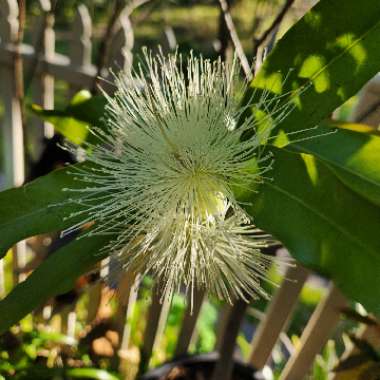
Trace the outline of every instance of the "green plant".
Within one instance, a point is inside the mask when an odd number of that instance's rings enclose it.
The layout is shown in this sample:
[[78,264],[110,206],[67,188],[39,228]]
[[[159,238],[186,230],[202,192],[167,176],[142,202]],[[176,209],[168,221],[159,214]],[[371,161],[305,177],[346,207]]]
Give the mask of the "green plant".
[[[93,379],[116,380],[119,379],[107,371],[90,367],[91,362],[80,356],[76,348],[77,342],[72,338],[62,334],[51,332],[36,330],[26,331],[28,330],[17,329],[17,331],[9,331],[0,337],[0,379],[4,379],[13,378],[18,380],[37,379],[77,379]],[[71,362],[77,362],[77,368],[68,364],[67,359],[69,356]]]
[[[378,275],[380,264],[378,232],[380,225],[380,168],[378,164],[380,156],[380,137],[352,131],[329,120],[330,114],[339,106],[354,95],[379,69],[380,17],[380,4],[371,0],[347,0],[343,8],[340,0],[322,0],[299,21],[279,42],[252,83],[251,89],[257,89],[256,94],[265,89],[276,94],[283,94],[306,85],[305,89],[295,102],[295,109],[277,128],[277,139],[272,139],[272,146],[268,148],[274,156],[274,166],[270,173],[271,181],[265,181],[254,195],[250,192],[236,194],[241,201],[249,201],[246,210],[254,219],[257,226],[272,234],[284,244],[295,258],[303,264],[333,279],[346,295],[360,302],[369,310],[379,314],[380,279]],[[18,189],[9,190],[0,194],[0,253],[2,257],[14,243],[29,236],[69,227],[76,219],[64,219],[76,208],[63,202],[67,196],[61,189],[80,187],[81,183],[72,179],[69,167],[50,174]],[[22,283],[15,288],[0,304],[0,331],[4,331],[47,299],[70,289],[78,276],[88,270],[107,254],[102,249],[112,237],[93,237],[72,241],[46,260]],[[41,116],[53,118],[58,126],[67,117],[92,125],[101,125],[102,106],[105,102],[100,96],[76,102],[63,111],[39,111]],[[299,132],[319,124],[318,134],[330,134],[319,138],[303,139],[316,131]],[[292,132],[298,132],[299,139],[292,143]],[[67,136],[80,130],[76,131],[64,132]],[[94,108],[95,103],[97,112],[91,112]]]

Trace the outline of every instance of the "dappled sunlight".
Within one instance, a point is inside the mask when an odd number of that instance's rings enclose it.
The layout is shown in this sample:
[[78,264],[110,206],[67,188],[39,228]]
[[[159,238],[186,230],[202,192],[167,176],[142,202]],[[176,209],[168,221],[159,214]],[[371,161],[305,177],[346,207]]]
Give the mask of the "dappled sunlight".
[[316,92],[321,93],[326,91],[330,88],[331,84],[330,80],[330,76],[327,70],[325,70],[326,64],[326,58],[321,55],[312,55],[305,59],[299,71],[299,77],[304,78],[311,78]]
[[359,149],[356,149],[347,159],[346,163],[348,167],[353,167],[360,166],[360,171],[366,173],[371,176],[379,175],[377,168],[372,163],[378,161],[380,157],[380,153],[379,149],[380,143],[380,138],[373,136],[367,136],[367,138],[363,140],[362,144]]
[[315,29],[319,29],[321,26],[323,22],[323,17],[321,13],[315,10],[313,12],[305,15],[305,20],[310,27]]
[[[294,110],[283,122],[280,126],[287,131],[293,131],[313,127],[329,112],[332,113],[340,104],[359,90],[362,83],[361,77],[369,77],[378,71],[377,62],[379,62],[377,36],[379,35],[378,10],[375,4],[365,11],[370,19],[367,24],[348,22],[354,19],[356,15],[363,11],[360,4],[356,3],[350,10],[345,23],[338,22],[336,12],[320,12],[323,8],[318,5],[307,15],[287,39],[281,39],[267,61],[264,64],[253,82],[253,87],[272,91],[276,89],[275,95],[281,88],[282,94],[291,93],[295,105]],[[332,23],[331,29],[322,28],[322,25]],[[277,81],[277,87],[272,86],[274,77]]]
[[288,135],[285,131],[281,129],[281,130],[278,131],[272,143],[273,143],[274,146],[281,148],[286,146],[291,142]]
[[356,71],[364,64],[368,57],[366,50],[363,45],[359,40],[358,42],[358,36],[352,33],[345,33],[345,34],[337,38],[336,43],[337,46],[347,51],[347,52],[354,60],[357,66]]
[[318,186],[319,176],[317,164],[316,158],[314,156],[307,154],[301,154],[301,156],[304,162],[307,175],[310,180],[310,183],[314,186]]
[[261,75],[256,78],[258,79],[254,81],[254,86],[257,88],[265,89],[275,94],[282,94],[283,92],[283,88],[285,80],[285,78],[282,72],[278,71],[279,72],[274,72],[267,75]]

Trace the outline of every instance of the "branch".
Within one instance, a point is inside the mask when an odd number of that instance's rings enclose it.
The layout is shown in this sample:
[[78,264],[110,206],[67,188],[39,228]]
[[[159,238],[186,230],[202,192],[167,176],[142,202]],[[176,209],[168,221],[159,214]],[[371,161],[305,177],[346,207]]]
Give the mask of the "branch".
[[138,8],[147,3],[151,1],[152,0],[132,0],[130,4],[126,7],[126,14],[129,16]]
[[219,0],[220,5],[223,12],[227,28],[228,28],[232,42],[233,42],[236,52],[241,64],[243,70],[248,80],[252,80],[252,73],[250,65],[248,60],[245,54],[243,49],[234,24],[231,14],[230,14],[228,5],[226,0]]
[[111,16],[107,25],[106,31],[100,44],[98,56],[96,64],[97,71],[91,91],[93,93],[97,93],[97,86],[99,82],[99,78],[106,64],[111,44],[112,38],[115,32],[116,23],[118,19],[122,12],[125,5],[125,0],[115,0],[114,8]]
[[[141,0],[141,5],[147,3],[145,2],[150,2],[150,6],[143,12],[141,12],[141,14],[133,20],[131,20],[131,21],[133,25],[137,25],[144,22],[151,14],[161,6],[163,1],[166,1],[164,0],[156,0],[153,2],[147,1],[143,2],[143,0]],[[134,8],[132,11],[133,11],[136,9]],[[135,0],[137,1],[139,0]]]
[[286,0],[286,1],[283,7],[268,29],[262,34],[262,36],[257,39],[255,39],[254,46],[254,56],[256,56],[257,52],[258,49],[271,33],[277,28],[278,28],[288,11],[291,7],[295,1],[296,0]]

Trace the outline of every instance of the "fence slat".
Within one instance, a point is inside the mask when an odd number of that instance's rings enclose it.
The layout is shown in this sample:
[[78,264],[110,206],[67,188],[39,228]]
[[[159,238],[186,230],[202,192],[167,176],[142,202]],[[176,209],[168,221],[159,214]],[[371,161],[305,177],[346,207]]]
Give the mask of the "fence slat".
[[130,71],[132,67],[133,57],[132,53],[132,49],[134,44],[134,37],[132,25],[126,12],[122,12],[119,18],[116,32],[111,44],[110,53],[108,64],[109,67],[113,68],[116,72],[120,70],[126,71]]
[[[5,187],[7,188],[21,185],[24,180],[24,165],[23,132],[21,106],[15,92],[15,74],[13,65],[7,66],[1,65],[0,67],[2,98],[4,109],[4,116],[2,128],[3,132],[4,156]],[[15,42],[17,38],[18,20],[18,8],[16,0],[0,0],[0,19],[3,20],[0,26],[0,37],[3,45],[11,44]],[[13,64],[14,54],[12,57]]]
[[296,350],[285,367],[281,375],[280,380],[303,380],[310,368],[316,355],[317,355],[326,343],[332,331],[338,323],[340,318],[340,309],[346,306],[346,300],[339,290],[331,283],[327,296],[318,306],[312,315],[301,337],[300,343]]
[[[39,68],[37,68],[37,72],[41,72],[43,66],[45,73],[53,76],[57,79],[65,81],[69,84],[76,84],[82,87],[90,87],[96,75],[96,68],[92,65],[85,68],[76,68],[71,66],[70,60],[67,56],[57,53],[51,59],[41,58]],[[0,64],[3,66],[11,66],[15,49],[10,45],[6,46],[0,45]],[[35,48],[29,45],[22,45],[20,49],[21,55],[27,65],[29,65],[33,63],[35,59]]]
[[215,351],[219,351],[221,347],[223,335],[226,328],[228,322],[228,318],[232,308],[233,307],[229,304],[224,304],[221,308],[218,314],[218,317],[216,325],[216,340],[214,349]]
[[[77,9],[75,19],[72,28],[72,34],[70,44],[70,51],[69,55],[72,67],[74,67],[80,70],[85,70],[91,66],[91,60],[92,44],[91,40],[92,34],[92,21],[87,7],[83,4],[80,4]],[[79,85],[75,84],[71,84],[70,89],[71,96],[83,88]]]
[[148,369],[150,360],[153,352],[153,349],[165,325],[170,307],[170,303],[166,301],[162,304],[159,288],[156,286],[152,291],[152,302],[149,309],[146,327],[144,333],[143,346],[141,350],[141,359],[139,369],[139,374],[144,373]]
[[[4,108],[4,115],[2,127],[3,139],[4,162],[5,188],[15,187],[23,184],[25,177],[23,132],[21,104],[16,95],[14,61],[15,53],[12,56],[12,64],[8,66],[0,66],[1,95]],[[1,45],[6,46],[15,43],[17,39],[18,23],[18,6],[16,0],[0,0],[0,31]],[[15,283],[23,279],[24,275],[19,275],[18,269],[25,265],[26,261],[26,246],[25,242],[19,242],[13,249],[13,263],[14,279]]]
[[186,354],[188,350],[195,329],[199,314],[205,298],[205,293],[200,291],[196,291],[194,295],[194,305],[191,305],[191,300],[189,300],[182,323],[182,325],[177,344],[175,352],[175,356],[180,356]]
[[140,281],[140,277],[139,276],[136,278],[135,274],[131,272],[127,272],[122,278],[118,287],[118,307],[115,316],[115,320],[117,331],[119,335],[120,339],[120,344],[119,346],[121,350],[125,350],[128,348],[130,333],[130,328],[126,324],[133,310],[133,307],[136,300]]
[[299,265],[294,267],[289,267],[285,274],[285,279],[276,293],[269,305],[264,318],[259,325],[252,341],[252,345],[249,363],[257,369],[262,369],[265,365],[271,353],[274,346],[278,340],[281,332],[284,330],[291,316],[298,299],[300,293],[308,275],[308,271]]
[[219,350],[219,358],[214,369],[211,379],[214,380],[230,380],[232,375],[234,360],[234,352],[236,344],[236,339],[240,330],[240,326],[245,316],[245,312],[248,306],[246,302],[239,299],[229,310],[226,324],[223,333]]
[[150,359],[151,357],[155,340],[160,317],[163,305],[160,301],[160,297],[154,289],[153,293],[152,302],[149,309],[148,316],[145,329],[143,342],[143,346],[141,350],[141,357],[140,368],[139,372],[142,373],[148,368]]
[[[364,325],[362,324],[355,335],[359,340],[367,342],[372,347],[377,350],[380,348],[380,336],[379,325],[375,324],[376,325]],[[353,344],[342,354],[339,360],[341,362],[348,360],[359,354],[362,354],[361,350],[357,346]],[[338,371],[333,373],[331,378],[328,380],[337,380],[342,377],[341,371]]]
[[138,355],[131,355],[132,352],[129,347],[131,332],[130,316],[131,317],[137,300],[141,276],[131,272],[127,272],[123,276],[119,283],[117,292],[118,302],[118,307],[114,317],[116,330],[118,333],[119,339],[117,348],[113,360],[113,366],[114,370],[118,371],[123,379],[127,379],[134,378],[133,374],[137,373],[138,367]]
[[[55,33],[53,28],[54,24],[54,15],[50,13],[51,9],[51,5],[50,0],[39,0],[38,3],[42,14],[36,18],[33,34],[35,37],[34,45],[36,50],[36,55],[34,61],[29,64],[29,75],[33,75],[33,89],[32,94],[34,103],[40,105],[45,109],[54,109],[54,76],[45,73],[44,66],[37,70],[37,66],[41,66],[41,59],[48,60],[54,57],[55,51]],[[37,138],[37,147],[42,148],[41,142],[44,137],[51,138],[54,133],[54,129],[51,124],[42,120],[38,117],[33,117],[31,125],[34,130],[33,133]],[[41,154],[41,149],[38,149],[37,155]]]
[[378,74],[368,82],[364,87],[357,105],[354,111],[351,119],[355,122],[363,123],[377,128],[379,123],[380,117],[380,74]]
[[0,0],[0,14],[1,18],[0,29],[1,42],[4,44],[10,43],[15,41],[16,39],[18,27],[18,9],[17,0]]

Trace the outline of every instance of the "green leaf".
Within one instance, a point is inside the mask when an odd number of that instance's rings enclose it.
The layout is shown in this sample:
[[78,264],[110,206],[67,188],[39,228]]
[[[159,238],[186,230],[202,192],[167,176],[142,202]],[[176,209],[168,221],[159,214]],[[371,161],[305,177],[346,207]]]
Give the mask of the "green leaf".
[[[50,368],[40,364],[33,363],[33,365],[28,366],[17,371],[17,379],[24,380],[39,379],[37,380],[68,379],[78,378],[85,379],[112,380],[119,380],[119,377],[111,374],[107,371],[94,368],[79,368],[57,367]],[[0,380],[3,378],[0,375]]]
[[54,343],[67,345],[71,346],[75,346],[77,343],[76,339],[73,337],[56,332],[52,331],[37,331],[36,334],[37,338],[41,341],[41,344],[48,343]]
[[342,0],[322,0],[288,31],[265,61],[260,71],[252,83],[252,88],[266,89],[278,94],[283,94],[301,87],[307,83],[313,83],[296,100],[296,108],[281,124],[281,128],[287,131],[297,131],[314,126],[327,117],[346,100],[358,92],[363,85],[380,70],[380,2],[371,0],[346,0],[343,5]]
[[67,375],[73,378],[89,379],[108,380],[119,380],[119,378],[115,376],[104,370],[102,370],[94,368],[75,368],[67,370]]
[[95,140],[95,137],[89,133],[89,126],[103,126],[102,119],[104,115],[106,103],[106,99],[104,97],[100,96],[91,97],[91,95],[88,91],[84,90],[75,95],[68,106],[63,110],[44,110],[39,105],[33,104],[31,107],[32,111],[43,119],[53,124],[56,131],[75,144],[80,145],[85,141]]
[[[273,234],[286,245],[296,259],[306,265],[330,276],[347,295],[361,302],[370,309],[379,313],[380,280],[378,275],[380,246],[377,237],[380,225],[380,210],[367,200],[379,204],[380,196],[379,187],[380,173],[376,166],[379,156],[379,137],[341,130],[337,134],[294,143],[289,148],[315,155],[319,161],[309,155],[301,156],[284,151],[276,153],[276,157],[273,182],[267,182],[252,199],[254,204],[249,210],[260,227]],[[263,88],[275,94],[286,94],[304,86],[302,94],[294,99],[295,108],[279,126],[279,131],[294,132],[314,127],[329,116],[334,110],[358,91],[380,69],[380,3],[369,0],[346,0],[343,7],[341,0],[322,0],[299,21],[279,42],[252,83],[251,91],[247,95],[248,100],[255,88],[257,97]],[[324,133],[332,130],[322,125],[317,134]],[[300,132],[289,139],[300,139],[306,135]]]
[[89,131],[87,123],[79,121],[77,119],[70,117],[65,114],[61,115],[56,111],[45,110],[37,105],[33,105],[32,108],[35,114],[36,114],[46,121],[50,123],[54,126],[55,131],[62,135],[66,138],[73,143],[77,145],[81,145],[87,138]]
[[380,242],[378,235],[380,228],[380,214],[379,209],[346,187],[323,165],[311,155],[291,153],[283,149],[275,149],[274,169],[269,173],[273,181],[267,181],[258,189],[258,193],[239,194],[239,200],[253,203],[246,208],[257,226],[272,234],[284,244],[295,258],[307,267],[314,269],[332,278],[345,294],[358,301],[373,312],[380,313],[380,278],[379,274],[380,262]]
[[[380,206],[380,137],[375,134],[356,132],[352,130],[352,125],[340,124],[336,133],[321,137],[298,142],[290,145],[290,147],[300,152],[306,152],[312,154],[320,159],[329,166],[332,171],[337,175],[340,180],[363,197]],[[323,123],[324,130],[328,130],[338,125],[332,122],[330,124]],[[358,130],[367,131],[366,126],[356,125],[354,129]]]
[[[79,207],[72,202],[68,202],[69,198],[74,198],[79,197],[80,193],[66,192],[62,190],[65,188],[77,188],[81,186],[80,180],[75,180],[74,175],[69,173],[73,170],[70,166],[53,172],[21,187],[0,192],[0,258],[4,256],[7,251],[12,245],[25,238],[43,233],[65,229],[77,222],[75,218],[64,219],[77,209]],[[79,164],[83,166],[87,164]]]
[[52,297],[66,292],[73,288],[76,280],[79,276],[87,271],[97,262],[105,257],[107,252],[102,249],[112,237],[106,237],[93,236],[75,240],[48,257],[27,279],[16,286],[0,303],[0,334],[4,332],[10,327],[36,308]]
[[107,103],[107,99],[103,96],[99,95],[98,96],[94,96],[83,101],[73,103],[68,106],[65,111],[69,116],[73,117],[78,120],[88,123],[89,125],[93,125],[100,126],[102,123],[102,119],[104,115]]

